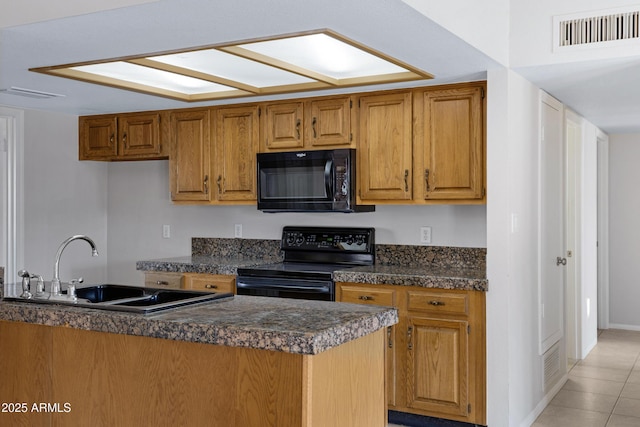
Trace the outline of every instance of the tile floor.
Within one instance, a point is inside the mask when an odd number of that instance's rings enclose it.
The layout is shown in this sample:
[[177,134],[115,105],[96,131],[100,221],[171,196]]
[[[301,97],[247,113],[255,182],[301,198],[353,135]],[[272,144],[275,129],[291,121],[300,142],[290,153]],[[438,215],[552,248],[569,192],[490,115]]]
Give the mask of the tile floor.
[[532,427],[640,427],[640,332],[617,330],[604,330],[599,335],[598,344],[584,360],[578,362],[570,368],[568,381],[566,383],[535,422]]

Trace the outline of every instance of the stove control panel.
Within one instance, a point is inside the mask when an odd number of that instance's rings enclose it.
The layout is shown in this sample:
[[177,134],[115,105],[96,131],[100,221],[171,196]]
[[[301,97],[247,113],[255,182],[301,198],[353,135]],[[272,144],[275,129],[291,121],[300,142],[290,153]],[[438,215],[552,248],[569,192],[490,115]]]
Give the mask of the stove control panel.
[[282,250],[300,250],[336,252],[350,252],[367,253],[371,251],[374,243],[374,228],[335,228],[313,227],[286,227],[283,229],[282,246]]

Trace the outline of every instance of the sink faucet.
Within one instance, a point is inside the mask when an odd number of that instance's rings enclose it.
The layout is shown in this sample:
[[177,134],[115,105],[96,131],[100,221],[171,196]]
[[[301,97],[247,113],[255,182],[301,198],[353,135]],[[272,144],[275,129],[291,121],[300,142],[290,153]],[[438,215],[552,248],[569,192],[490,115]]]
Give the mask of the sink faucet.
[[98,256],[98,252],[95,244],[92,239],[85,235],[75,235],[68,238],[62,242],[57,251],[54,266],[54,273],[53,278],[51,282],[51,291],[50,298],[54,299],[62,297],[60,285],[61,284],[59,274],[59,265],[61,256],[64,250],[69,243],[75,240],[84,240],[88,242],[91,246],[92,250],[92,256]]

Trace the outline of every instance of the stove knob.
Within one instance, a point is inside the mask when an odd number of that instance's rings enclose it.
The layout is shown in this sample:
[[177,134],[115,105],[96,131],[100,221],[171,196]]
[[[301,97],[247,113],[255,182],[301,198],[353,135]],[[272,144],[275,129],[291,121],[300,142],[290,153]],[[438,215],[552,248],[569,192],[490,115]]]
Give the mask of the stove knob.
[[300,245],[301,244],[305,241],[304,240],[303,236],[298,236],[296,239],[296,244]]
[[295,236],[290,234],[286,236],[286,242],[288,245],[292,245],[295,241]]

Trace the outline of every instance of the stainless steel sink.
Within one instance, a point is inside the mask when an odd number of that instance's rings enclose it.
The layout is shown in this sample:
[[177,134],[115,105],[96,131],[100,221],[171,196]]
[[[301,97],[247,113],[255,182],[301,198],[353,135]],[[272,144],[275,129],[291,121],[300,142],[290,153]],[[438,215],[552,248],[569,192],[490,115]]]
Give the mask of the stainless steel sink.
[[77,301],[60,299],[51,300],[44,298],[36,298],[26,299],[18,297],[5,297],[4,300],[9,300],[41,304],[58,304],[106,310],[131,312],[145,314],[153,313],[199,303],[233,297],[232,293],[215,293],[176,289],[162,289],[110,284],[101,284],[79,287],[76,290]]

